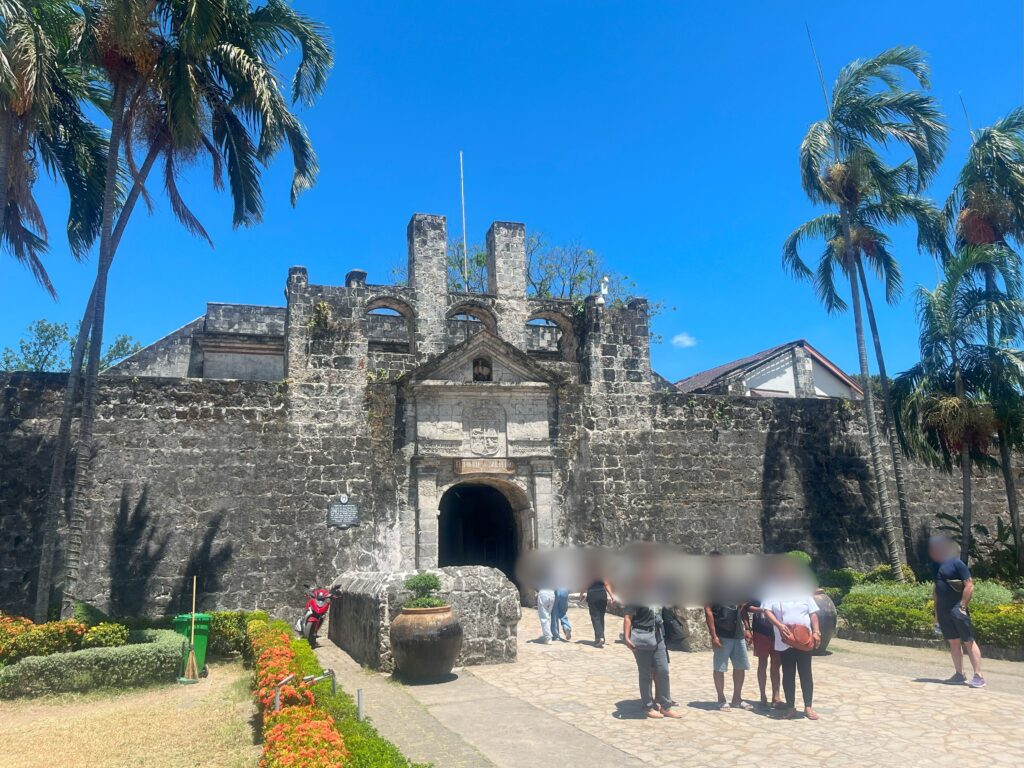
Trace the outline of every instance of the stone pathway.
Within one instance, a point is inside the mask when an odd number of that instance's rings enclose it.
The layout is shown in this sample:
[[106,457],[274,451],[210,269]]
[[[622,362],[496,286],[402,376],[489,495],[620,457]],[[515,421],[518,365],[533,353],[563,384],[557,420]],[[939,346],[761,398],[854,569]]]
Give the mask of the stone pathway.
[[[672,693],[685,717],[678,721],[652,721],[643,717],[637,697],[635,667],[630,652],[617,642],[604,649],[594,648],[586,611],[573,608],[569,613],[575,629],[572,642],[543,645],[533,642],[538,632],[535,612],[526,609],[519,630],[519,660],[514,664],[457,669],[458,679],[438,685],[402,687],[383,675],[362,671],[347,655],[330,645],[318,651],[323,665],[334,667],[345,690],[364,689],[366,709],[380,731],[413,759],[433,762],[436,768],[467,766],[521,768],[552,764],[569,768],[630,768],[646,765],[670,768],[704,763],[764,766],[827,765],[831,768],[870,766],[897,761],[900,766],[977,766],[1024,765],[1024,746],[1018,737],[1024,726],[1024,663],[985,662],[989,687],[983,690],[946,686],[935,680],[951,673],[948,655],[928,649],[898,648],[834,640],[834,653],[815,659],[815,702],[821,721],[781,721],[756,712],[721,712],[714,708],[709,653],[672,653]],[[618,637],[621,620],[608,616],[608,638]],[[744,693],[757,696],[756,680],[751,672]]]
[[390,676],[363,669],[346,653],[324,638],[315,652],[322,666],[335,670],[338,685],[354,698],[358,689],[363,689],[364,713],[371,721],[380,734],[392,742],[413,762],[433,763],[436,768],[489,768],[494,765],[456,732],[441,725],[433,714],[408,693],[408,688],[391,680]]
[[[473,675],[503,690],[512,698],[529,701],[548,714],[651,765],[668,768],[711,762],[715,764],[869,766],[897,761],[902,766],[983,766],[1024,764],[1024,747],[1018,736],[1024,727],[1023,664],[989,662],[989,689],[946,686],[934,680],[952,673],[947,655],[926,649],[866,647],[861,643],[838,641],[833,655],[815,658],[815,703],[821,721],[781,721],[756,712],[714,710],[710,653],[671,654],[672,693],[685,717],[678,721],[650,721],[642,716],[636,692],[636,673],[631,653],[618,642],[600,650],[589,644],[593,636],[585,611],[573,609],[570,616],[576,630],[571,643],[541,645],[530,641],[538,634],[535,615],[526,610],[520,628],[519,660],[516,664],[473,668]],[[609,615],[607,637],[618,637],[621,621]],[[756,678],[749,676],[746,695],[757,695]],[[562,759],[569,765],[579,764],[565,754]]]

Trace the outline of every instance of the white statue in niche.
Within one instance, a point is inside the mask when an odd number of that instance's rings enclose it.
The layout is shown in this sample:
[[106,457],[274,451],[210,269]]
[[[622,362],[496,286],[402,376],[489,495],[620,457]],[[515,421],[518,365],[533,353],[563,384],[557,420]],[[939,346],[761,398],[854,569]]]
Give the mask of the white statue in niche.
[[469,426],[470,450],[474,455],[483,456],[494,456],[499,451],[503,420],[499,410],[492,406],[482,406],[473,409],[470,413]]

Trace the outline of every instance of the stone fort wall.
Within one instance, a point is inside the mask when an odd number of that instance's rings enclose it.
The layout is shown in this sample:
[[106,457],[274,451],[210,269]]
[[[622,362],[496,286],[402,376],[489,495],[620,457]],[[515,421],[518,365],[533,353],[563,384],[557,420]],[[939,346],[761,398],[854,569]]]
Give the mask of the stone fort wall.
[[[399,567],[399,509],[410,503],[402,469],[393,454],[392,387],[381,383],[358,389],[349,408],[326,402],[326,385],[313,383],[234,382],[113,377],[103,381],[97,431],[99,447],[91,477],[89,524],[83,558],[83,597],[120,614],[177,612],[187,606],[187,573],[199,573],[202,608],[260,607],[288,616],[300,602],[302,582],[330,579],[342,571],[389,571]],[[558,535],[565,542],[615,545],[638,539],[657,539],[696,552],[807,549],[824,565],[870,566],[882,561],[878,522],[868,510],[863,424],[856,404],[827,400],[764,400],[656,392],[636,401],[619,392],[613,404],[573,403],[586,413],[556,459],[562,496]],[[7,373],[0,384],[0,611],[28,611],[37,568],[39,528],[63,376]],[[916,541],[920,547],[936,512],[959,510],[958,478],[912,464],[908,468]],[[326,505],[341,491],[359,502],[362,524],[344,530],[326,527]],[[999,477],[981,476],[976,487],[976,515],[987,522],[1005,509]]]

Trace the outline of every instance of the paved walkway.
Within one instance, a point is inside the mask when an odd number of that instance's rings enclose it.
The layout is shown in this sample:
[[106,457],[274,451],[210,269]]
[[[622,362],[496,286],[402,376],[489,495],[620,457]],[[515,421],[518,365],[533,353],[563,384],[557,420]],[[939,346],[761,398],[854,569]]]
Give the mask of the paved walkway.
[[[635,667],[630,653],[619,643],[596,649],[585,611],[571,609],[574,641],[545,645],[532,642],[538,633],[535,612],[523,610],[517,663],[457,670],[459,679],[440,685],[401,687],[382,675],[363,672],[344,654],[332,648],[320,652],[325,665],[334,666],[345,689],[364,688],[368,710],[380,731],[414,759],[434,762],[436,767],[469,766],[520,768],[551,764],[569,768],[615,768],[649,765],[667,768],[705,763],[777,766],[784,765],[873,766],[895,760],[902,766],[1024,766],[1024,664],[986,661],[987,690],[946,686],[937,681],[951,673],[948,655],[929,649],[898,648],[835,640],[831,655],[815,658],[815,702],[821,721],[781,721],[756,712],[719,712],[714,706],[709,653],[672,653],[672,693],[685,717],[678,721],[651,721],[644,717],[637,700]],[[620,619],[608,616],[608,638],[617,637]],[[751,673],[744,691],[756,696],[756,679]]]

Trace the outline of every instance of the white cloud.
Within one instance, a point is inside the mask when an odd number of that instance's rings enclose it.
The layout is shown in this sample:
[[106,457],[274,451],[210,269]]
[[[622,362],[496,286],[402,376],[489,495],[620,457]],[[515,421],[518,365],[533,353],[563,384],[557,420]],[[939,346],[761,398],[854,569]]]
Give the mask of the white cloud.
[[681,332],[672,337],[671,342],[672,346],[682,349],[693,347],[697,345],[697,340],[690,334],[685,332]]

